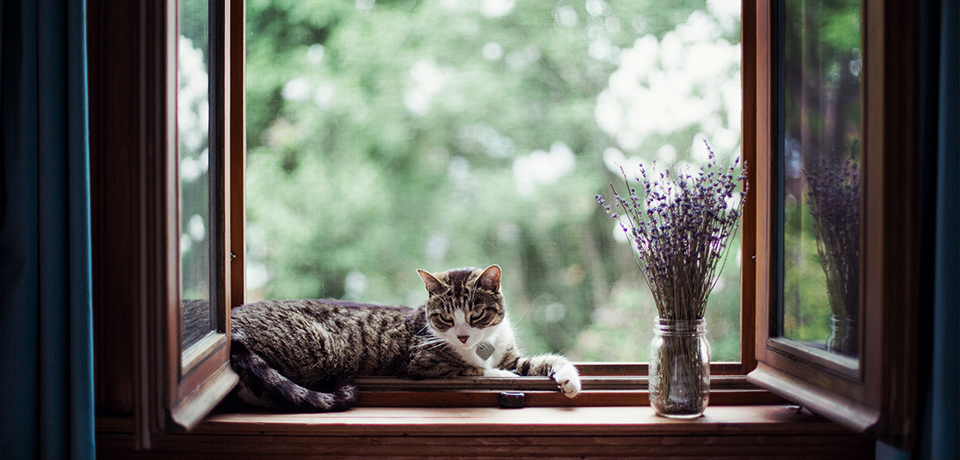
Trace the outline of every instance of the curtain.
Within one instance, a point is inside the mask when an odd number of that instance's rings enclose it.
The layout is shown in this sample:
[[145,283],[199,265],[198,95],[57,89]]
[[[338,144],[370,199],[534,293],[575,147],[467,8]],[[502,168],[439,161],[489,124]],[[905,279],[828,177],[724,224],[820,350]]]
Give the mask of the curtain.
[[85,5],[84,0],[3,0],[0,10],[0,76],[0,117],[2,121],[0,169],[0,390],[0,458],[94,458],[90,201]]
[[877,445],[877,459],[889,460],[928,459],[933,460],[958,458],[960,454],[960,329],[960,73],[960,11],[957,0],[928,0],[923,3],[925,10],[922,32],[922,56],[925,63],[921,72],[923,113],[921,121],[923,132],[920,153],[923,163],[922,181],[926,189],[921,191],[924,203],[920,203],[921,226],[928,230],[922,232],[920,310],[918,314],[918,435],[916,444],[911,452],[901,451],[881,443]]
[[935,286],[931,329],[933,333],[929,377],[926,398],[919,403],[925,404],[924,418],[921,422],[921,434],[918,458],[956,458],[960,452],[960,380],[960,273],[960,189],[960,78],[960,11],[956,0],[943,0],[940,7],[940,30],[937,54],[939,59],[938,79],[939,99],[937,118],[937,140],[936,255],[934,260]]

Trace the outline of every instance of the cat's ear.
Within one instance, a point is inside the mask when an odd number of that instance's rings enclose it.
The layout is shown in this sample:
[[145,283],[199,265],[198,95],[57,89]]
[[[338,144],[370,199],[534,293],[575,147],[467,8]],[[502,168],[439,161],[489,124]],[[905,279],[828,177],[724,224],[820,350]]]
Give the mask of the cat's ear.
[[497,292],[500,286],[501,270],[499,266],[495,265],[492,265],[485,269],[478,279],[477,285],[491,291]]
[[430,273],[423,270],[418,270],[419,275],[424,283],[427,290],[430,293],[438,295],[442,293],[444,286],[435,276]]

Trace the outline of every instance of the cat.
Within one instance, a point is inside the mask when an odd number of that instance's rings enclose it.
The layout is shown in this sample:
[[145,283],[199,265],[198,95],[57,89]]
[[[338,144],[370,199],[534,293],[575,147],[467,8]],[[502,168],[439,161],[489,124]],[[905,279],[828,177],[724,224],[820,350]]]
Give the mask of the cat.
[[356,401],[357,390],[349,378],[360,376],[392,376],[419,379],[468,376],[509,377],[521,375],[549,376],[557,383],[561,392],[571,398],[579,393],[581,386],[578,369],[563,356],[551,354],[522,357],[516,344],[500,290],[501,270],[496,264],[484,269],[459,269],[436,274],[417,270],[428,292],[428,300],[418,308],[381,306],[334,300],[263,301],[236,307],[232,313],[231,365],[240,377],[238,394],[245,403],[293,412],[325,412],[346,410]]

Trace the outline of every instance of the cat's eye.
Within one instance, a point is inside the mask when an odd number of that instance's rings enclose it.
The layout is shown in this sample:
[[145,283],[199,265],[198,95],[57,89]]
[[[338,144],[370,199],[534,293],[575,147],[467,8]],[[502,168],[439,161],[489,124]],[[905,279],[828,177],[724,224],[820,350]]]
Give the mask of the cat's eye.
[[484,315],[485,311],[483,310],[473,312],[470,316],[470,320],[473,321],[477,321],[481,319]]
[[454,324],[454,320],[453,317],[448,314],[438,314],[433,317],[438,321],[443,324],[452,326]]

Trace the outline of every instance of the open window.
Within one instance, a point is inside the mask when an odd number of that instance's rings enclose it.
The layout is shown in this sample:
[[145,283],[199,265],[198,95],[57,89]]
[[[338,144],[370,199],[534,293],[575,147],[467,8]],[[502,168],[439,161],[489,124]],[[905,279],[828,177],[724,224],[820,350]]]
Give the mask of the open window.
[[[243,112],[230,109],[243,105],[243,34],[231,34],[231,29],[243,26],[243,4],[238,2],[186,0],[155,2],[90,2],[91,58],[93,62],[122,64],[91,66],[92,118],[94,225],[97,360],[102,373],[97,378],[98,412],[133,413],[138,446],[148,446],[163,432],[189,429],[197,424],[233,387],[238,378],[229,366],[229,309],[243,300],[242,273],[235,270],[243,261],[242,179],[243,153]],[[133,37],[129,40],[107,40],[107,36]]]
[[[185,347],[181,237],[197,240],[178,197],[186,170],[178,150],[177,50],[180,43],[178,2],[90,0],[91,126],[94,220],[94,278],[97,414],[133,416],[140,445],[148,445],[163,431],[188,429],[223,398],[235,379],[229,369],[229,308],[244,302],[245,250],[244,166],[247,135],[244,112],[245,2],[210,1],[208,72],[210,118],[207,174],[210,179],[207,218],[200,221],[209,239],[209,306],[197,339]],[[780,319],[780,195],[778,172],[782,162],[777,64],[779,3],[743,1],[742,6],[742,154],[749,168],[750,193],[743,219],[739,330],[739,360],[712,365],[711,404],[759,404],[782,400],[747,384],[745,375],[756,368],[749,379],[779,395],[861,430],[871,428],[893,439],[909,439],[912,393],[912,306],[916,275],[914,213],[916,191],[915,158],[908,154],[916,149],[916,30],[916,6],[863,7],[862,138],[863,216],[857,354],[840,358],[783,336]],[[497,405],[494,389],[533,388],[527,404],[646,405],[644,363],[589,363],[579,366],[586,379],[584,393],[574,401],[548,391],[549,382],[517,381],[500,388],[488,382],[445,382],[419,399],[430,405]],[[369,382],[360,404],[389,405],[410,390],[397,382]],[[568,10],[560,9],[557,18],[570,22]],[[303,51],[322,56],[323,48]],[[199,153],[187,162],[195,168]],[[591,2],[602,15],[602,2]]]
[[[99,413],[133,413],[143,445],[165,430],[191,427],[229,390],[234,378],[229,368],[229,308],[244,302],[244,258],[244,146],[249,136],[244,123],[244,67],[245,5],[241,2],[194,2],[184,1],[116,3],[108,1],[91,1],[92,68],[94,169],[96,226],[96,282],[99,368],[110,377],[97,379]],[[646,405],[645,383],[646,365],[635,361],[623,363],[600,362],[580,364],[585,392],[572,402],[554,391],[552,382],[531,378],[508,382],[430,382],[362,381],[361,405],[391,405],[408,390],[425,391],[424,405],[497,405],[495,389],[523,389],[530,392],[527,405]],[[733,280],[725,288],[737,301],[726,332],[735,335],[730,353],[713,366],[713,404],[740,404],[775,401],[768,393],[751,390],[744,377],[753,367],[752,289]],[[604,2],[591,2],[575,21],[573,7],[564,4],[546,12],[556,26],[587,34],[574,26],[586,22],[609,33],[631,27],[641,31],[655,25],[616,23]],[[494,65],[522,68],[545,58],[527,46],[497,53],[493,41],[478,48],[478,57]],[[186,83],[207,81],[204,103],[178,95],[196,97]],[[594,49],[596,60],[613,69],[617,65],[608,43],[605,54]],[[589,208],[602,215],[590,189],[580,197]],[[566,280],[582,283],[585,267],[570,269]],[[203,105],[210,107],[206,130],[188,131],[188,126],[202,126]],[[616,248],[628,263],[626,270],[635,272],[627,245]],[[484,130],[475,131],[471,142],[490,141]],[[208,266],[207,278],[193,284],[190,273],[201,273]],[[304,51],[316,61],[324,49],[307,47]],[[508,240],[518,234],[507,224],[500,235]],[[744,253],[752,253],[749,231],[743,237]],[[742,258],[742,271],[749,274],[754,260]],[[724,50],[738,60],[737,47],[728,42]],[[727,111],[728,121],[739,129],[736,111]],[[616,223],[605,220],[604,235],[612,234]],[[633,340],[637,350],[645,350],[649,339]],[[499,20],[502,11],[485,11],[490,20]],[[210,19],[196,19],[195,12],[205,8]],[[131,349],[103,344],[134,343]],[[112,37],[138,37],[118,44]],[[737,28],[727,24],[727,33],[738,35]],[[367,8],[369,2],[359,2],[350,8]],[[565,157],[559,146],[556,152],[542,154]],[[286,90],[296,97],[297,83]],[[748,164],[753,150],[743,149]],[[723,15],[736,23],[736,12]],[[497,161],[495,151],[484,154]],[[744,16],[754,11],[748,4]]]
[[141,307],[141,340],[134,356],[145,373],[135,383],[135,395],[140,406],[135,421],[141,424],[138,432],[144,445],[149,445],[155,435],[169,429],[191,429],[234,385],[238,378],[229,366],[229,309],[233,304],[234,284],[243,281],[232,276],[236,243],[242,242],[242,234],[235,234],[233,162],[243,155],[230,138],[234,122],[231,118],[231,12],[226,1],[183,0],[159,3],[146,18],[146,71],[160,77],[148,84],[145,103],[158,117],[146,127],[143,178],[147,200],[146,227],[164,232],[146,246],[147,294]]
[[919,6],[912,4],[892,5],[873,2],[758,2],[757,45],[757,201],[757,368],[747,379],[813,411],[861,432],[869,430],[893,445],[909,447],[914,436],[915,362],[918,261],[917,221],[919,138],[918,38]]
[[[742,83],[746,58],[741,52],[740,2],[587,2],[442,1],[346,2],[323,6],[251,4],[248,11],[248,239],[248,300],[326,297],[415,306],[427,298],[415,269],[440,270],[497,263],[504,269],[504,293],[517,336],[528,353],[560,352],[577,361],[588,389],[605,377],[633,377],[629,389],[642,390],[655,307],[619,227],[592,198],[607,193],[621,166],[695,164],[707,139],[724,163],[754,153],[741,148],[741,97],[753,91]],[[752,241],[746,234],[736,240],[707,310],[715,388],[743,379],[753,367],[753,290],[743,293],[740,280],[748,278],[754,260],[738,256]],[[377,388],[409,388],[422,383],[376,382]],[[573,402],[582,405],[595,396],[588,392]]]

